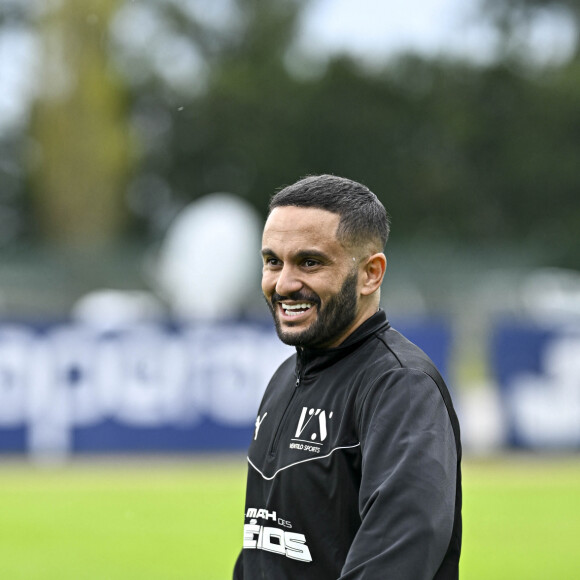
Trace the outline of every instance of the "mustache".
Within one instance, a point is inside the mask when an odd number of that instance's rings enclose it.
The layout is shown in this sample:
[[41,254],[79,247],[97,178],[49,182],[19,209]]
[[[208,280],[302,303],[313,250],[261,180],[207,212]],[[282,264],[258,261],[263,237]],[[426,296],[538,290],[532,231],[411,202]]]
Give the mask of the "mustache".
[[275,292],[271,295],[270,301],[272,305],[276,304],[278,302],[282,302],[286,300],[299,301],[310,302],[319,306],[320,302],[320,298],[316,294],[303,292],[304,291],[298,291],[285,296],[283,296]]

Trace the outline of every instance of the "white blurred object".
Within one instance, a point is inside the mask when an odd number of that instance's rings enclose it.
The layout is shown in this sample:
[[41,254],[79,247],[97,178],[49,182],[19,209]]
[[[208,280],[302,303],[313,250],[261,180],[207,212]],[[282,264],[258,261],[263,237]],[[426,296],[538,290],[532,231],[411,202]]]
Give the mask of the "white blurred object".
[[460,417],[462,442],[466,451],[479,455],[494,453],[501,449],[506,444],[506,423],[497,387],[491,384],[484,382],[478,384],[472,384],[461,392],[458,407]]
[[152,294],[142,291],[128,291],[109,289],[92,291],[77,301],[70,312],[74,320],[102,331],[115,330],[128,327],[141,322],[158,321],[164,319],[164,311],[162,305]]
[[543,268],[531,273],[524,281],[521,287],[521,294],[524,308],[533,317],[545,322],[561,322],[566,323],[580,320],[580,272],[557,268]]
[[177,217],[170,227],[159,253],[158,260],[154,268],[154,277],[161,293],[175,313],[182,318],[222,319],[238,315],[253,300],[259,278],[261,221],[257,213],[249,204],[239,197],[226,193],[215,193],[206,196],[186,207]]

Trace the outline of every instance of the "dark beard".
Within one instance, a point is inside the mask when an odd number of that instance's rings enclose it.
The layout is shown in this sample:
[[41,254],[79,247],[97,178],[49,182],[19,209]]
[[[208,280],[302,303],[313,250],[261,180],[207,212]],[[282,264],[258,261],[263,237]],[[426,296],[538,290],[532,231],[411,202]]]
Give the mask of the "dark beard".
[[[322,308],[320,299],[316,294],[309,295],[302,292],[298,292],[286,297],[275,294],[267,302],[273,317],[278,336],[282,342],[291,346],[321,348],[330,343],[350,326],[356,317],[357,305],[357,293],[358,273],[355,269],[345,280],[339,292],[329,299],[328,303]],[[283,330],[276,314],[276,303],[288,299],[299,301],[303,300],[311,302],[319,309],[317,317],[311,326],[300,333],[290,333]]]

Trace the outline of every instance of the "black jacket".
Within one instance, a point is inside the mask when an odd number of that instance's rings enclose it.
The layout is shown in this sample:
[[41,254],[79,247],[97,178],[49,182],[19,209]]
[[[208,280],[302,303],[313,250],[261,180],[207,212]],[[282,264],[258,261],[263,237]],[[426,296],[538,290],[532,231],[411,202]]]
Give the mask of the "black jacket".
[[330,579],[449,580],[458,578],[458,565],[461,546],[461,490],[459,425],[445,383],[429,358],[421,350],[392,328],[381,310],[358,328],[340,347],[323,350],[302,349],[283,363],[272,377],[261,404],[249,453],[243,548],[234,570],[235,580]]

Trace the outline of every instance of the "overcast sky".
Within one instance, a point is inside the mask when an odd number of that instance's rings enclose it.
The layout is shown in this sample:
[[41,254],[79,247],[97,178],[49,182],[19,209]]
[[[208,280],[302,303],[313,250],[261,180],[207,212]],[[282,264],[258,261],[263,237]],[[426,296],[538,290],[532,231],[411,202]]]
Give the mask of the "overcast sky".
[[[314,0],[308,4],[306,24],[302,41],[306,48],[321,51],[345,50],[368,60],[379,59],[397,52],[411,49],[428,55],[447,54],[463,57],[482,63],[493,60],[497,46],[497,33],[487,21],[482,18],[481,9],[482,0]],[[570,55],[576,40],[576,32],[571,16],[564,9],[553,6],[549,9],[538,9],[534,20],[519,30],[521,37],[517,37],[535,62],[544,64],[563,61]]]
[[491,38],[489,29],[477,21],[477,7],[479,2],[475,0],[406,0],[400,1],[378,0],[316,0],[309,5],[304,36],[306,45],[319,50],[329,50],[344,49],[369,59],[403,50],[412,49],[427,53],[466,51],[476,55],[488,51]]

